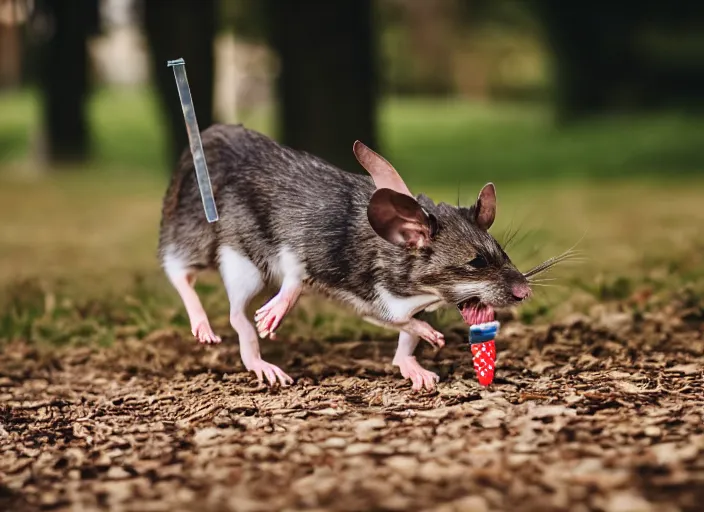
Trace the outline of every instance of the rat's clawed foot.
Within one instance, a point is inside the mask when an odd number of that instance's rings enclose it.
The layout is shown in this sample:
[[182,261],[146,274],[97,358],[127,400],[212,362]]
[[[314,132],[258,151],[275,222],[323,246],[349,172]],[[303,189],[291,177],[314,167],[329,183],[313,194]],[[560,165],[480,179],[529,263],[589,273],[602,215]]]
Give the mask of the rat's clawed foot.
[[255,372],[260,383],[264,383],[264,379],[272,386],[278,383],[283,386],[288,386],[294,383],[293,379],[276,366],[266,362],[261,359],[257,359],[252,363],[247,366],[248,370]]
[[444,336],[441,332],[434,331],[426,336],[421,336],[421,338],[428,342],[433,346],[438,349],[444,348],[445,343]]
[[394,360],[394,365],[398,366],[403,377],[412,381],[412,389],[415,391],[420,391],[425,387],[426,390],[430,391],[434,390],[437,382],[439,382],[439,376],[433,372],[425,369],[419,364],[414,356],[406,356],[398,360]]
[[257,331],[260,337],[264,338],[268,336],[272,339],[276,337],[275,332],[284,317],[292,307],[296,300],[298,295],[297,291],[284,291],[282,290],[273,298],[258,310],[255,314],[255,318]]
[[215,334],[210,325],[208,320],[205,319],[192,326],[192,333],[200,343],[205,344],[216,344],[221,342],[221,338]]
[[431,327],[428,323],[415,319],[414,319],[407,325],[406,331],[425,340],[438,349],[442,348],[445,344],[444,335]]

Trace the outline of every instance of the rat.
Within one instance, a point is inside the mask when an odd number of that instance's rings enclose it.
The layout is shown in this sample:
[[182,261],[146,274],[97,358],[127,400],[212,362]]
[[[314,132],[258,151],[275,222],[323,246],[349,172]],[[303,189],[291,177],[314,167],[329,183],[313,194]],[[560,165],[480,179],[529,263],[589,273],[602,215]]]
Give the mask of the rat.
[[[231,325],[238,335],[241,358],[245,368],[270,385],[289,385],[294,382],[282,369],[261,359],[259,338],[275,339],[278,326],[304,293],[319,293],[350,308],[365,321],[400,332],[393,362],[415,390],[435,388],[438,375],[422,367],[413,354],[421,339],[440,349],[445,345],[444,335],[416,316],[448,305],[456,306],[468,325],[494,320],[494,308],[507,307],[527,300],[532,293],[529,279],[514,266],[506,252],[488,231],[495,221],[497,202],[494,183],[487,183],[469,208],[434,202],[425,194],[413,195],[391,163],[358,140],[353,143],[353,153],[369,175],[347,172],[314,155],[282,145],[271,138],[239,124],[214,124],[202,132],[202,141],[220,221],[209,224],[201,210],[201,200],[191,155],[185,149],[164,196],[158,248],[160,263],[184,304],[194,337],[202,343],[219,343],[193,285],[200,270],[219,270],[229,300]],[[277,287],[279,291],[249,318],[246,313],[249,302],[267,286]]]

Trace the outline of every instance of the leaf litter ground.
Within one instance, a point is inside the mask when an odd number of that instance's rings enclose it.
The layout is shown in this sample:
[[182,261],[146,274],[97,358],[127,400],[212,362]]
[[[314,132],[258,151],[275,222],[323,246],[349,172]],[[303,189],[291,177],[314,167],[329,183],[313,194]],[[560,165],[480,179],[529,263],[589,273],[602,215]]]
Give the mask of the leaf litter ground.
[[234,338],[226,338],[219,347],[203,347],[168,329],[106,348],[77,347],[47,350],[20,343],[6,346],[0,357],[0,509],[10,511],[38,510],[223,511],[313,510],[476,511],[503,510],[599,510],[609,512],[700,510],[704,499],[704,398],[701,385],[704,369],[704,315],[701,308],[676,303],[655,313],[643,314],[604,309],[590,316],[573,316],[548,326],[531,327],[506,322],[497,343],[498,369],[494,385],[486,390],[477,384],[463,330],[448,335],[448,346],[436,355],[424,348],[418,359],[442,376],[438,392],[414,394],[390,364],[393,342],[265,342],[265,356],[284,367],[298,382],[292,389],[258,390],[252,376],[242,371]]

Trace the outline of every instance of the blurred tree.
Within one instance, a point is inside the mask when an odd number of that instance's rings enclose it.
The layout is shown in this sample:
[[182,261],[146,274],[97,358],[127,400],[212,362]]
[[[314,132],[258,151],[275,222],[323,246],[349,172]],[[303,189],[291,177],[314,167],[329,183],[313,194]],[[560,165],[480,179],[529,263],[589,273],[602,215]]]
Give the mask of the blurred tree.
[[383,0],[378,2],[381,30],[387,52],[385,66],[385,80],[391,92],[403,94],[444,95],[452,94],[455,90],[453,71],[458,29],[467,30],[467,18],[459,17],[463,3],[458,0]]
[[20,58],[21,64],[21,85],[25,87],[30,86],[36,86],[40,85],[42,59],[41,58],[41,42],[42,38],[41,29],[36,26],[41,24],[41,19],[46,16],[46,13],[41,13],[39,8],[41,4],[32,9],[28,2],[21,0],[16,0],[17,4],[26,11],[26,22],[21,25],[22,46],[21,44],[22,54]]
[[153,74],[161,103],[166,116],[169,164],[174,167],[182,151],[188,147],[188,138],[172,69],[167,66],[167,61],[179,58],[185,59],[188,78],[199,127],[202,131],[213,124],[214,81],[214,67],[215,63],[213,43],[216,29],[216,0],[144,0],[144,22],[152,60]]
[[637,110],[667,106],[695,106],[704,103],[704,51],[684,59],[676,58],[677,51],[671,52],[669,60],[654,58],[659,49],[647,43],[647,34],[659,34],[672,42],[684,32],[699,37],[699,47],[704,49],[704,2],[663,2],[656,0],[642,0],[636,7],[626,2],[605,2],[575,3],[556,0],[530,0],[542,24],[553,59],[560,121],[569,121],[608,111],[628,109]]
[[218,16],[218,29],[225,30],[232,30],[239,40],[261,43],[266,42],[267,38],[267,15],[266,4],[260,0],[221,0]]
[[41,64],[42,113],[45,131],[47,155],[51,163],[64,163],[85,160],[89,152],[89,136],[86,117],[85,104],[88,91],[88,59],[87,38],[98,30],[98,0],[38,0],[36,5],[37,15],[43,18],[47,29],[40,48]]
[[649,9],[642,17],[636,37],[638,55],[640,56],[638,73],[636,77],[641,104],[649,107],[673,107],[686,109],[690,112],[704,112],[704,2],[680,2],[670,5],[648,0]]
[[18,2],[6,0],[4,4],[0,1],[0,89],[14,87],[20,82],[21,55],[21,29],[24,19],[24,14],[20,9]]
[[295,148],[311,152],[351,172],[363,172],[352,153],[352,143],[357,139],[378,150],[376,123],[377,97],[377,77],[374,58],[375,50],[372,23],[372,0],[266,0],[268,31],[271,42],[280,59],[280,71],[277,84],[280,102],[280,124],[282,131],[282,142]]
[[612,2],[607,9],[598,9],[591,3],[578,2],[567,5],[563,2],[550,0],[532,0],[542,24],[554,61],[555,86],[560,120],[567,121],[608,109],[608,97],[614,85],[632,73],[633,59],[632,48],[628,45],[634,24],[633,8],[618,2]]

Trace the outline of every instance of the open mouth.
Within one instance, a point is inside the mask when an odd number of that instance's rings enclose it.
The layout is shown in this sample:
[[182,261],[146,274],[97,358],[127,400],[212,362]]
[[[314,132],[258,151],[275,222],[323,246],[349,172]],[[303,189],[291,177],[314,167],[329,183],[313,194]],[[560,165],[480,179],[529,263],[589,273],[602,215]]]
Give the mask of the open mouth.
[[494,321],[495,317],[494,309],[490,306],[484,304],[477,298],[472,298],[457,305],[464,321],[468,325],[474,325]]

